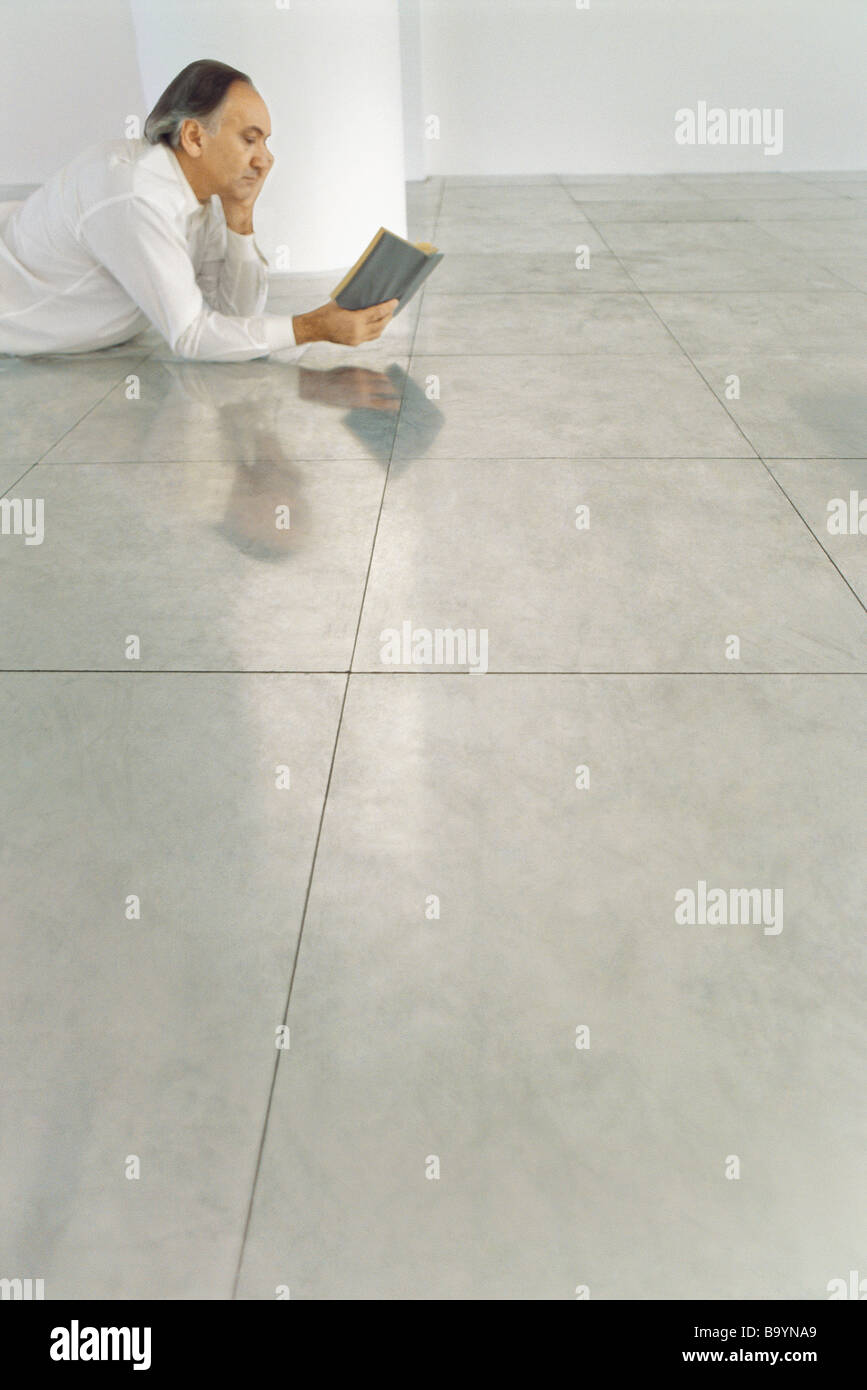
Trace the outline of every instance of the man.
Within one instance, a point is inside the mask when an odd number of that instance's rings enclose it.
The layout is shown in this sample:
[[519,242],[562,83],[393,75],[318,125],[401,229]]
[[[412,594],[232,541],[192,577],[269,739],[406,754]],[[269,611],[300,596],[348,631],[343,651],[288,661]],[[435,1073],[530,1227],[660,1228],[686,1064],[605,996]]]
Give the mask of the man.
[[263,314],[267,293],[267,263],[255,243],[252,209],[275,159],[267,147],[271,127],[267,108],[246,74],[217,61],[201,60],[188,65],[167,88],[145,122],[145,139],[115,141],[86,150],[22,203],[0,205],[0,354],[79,353],[122,343],[152,323],[177,355],[193,360],[242,361],[293,348],[297,357],[310,342],[323,341],[355,345],[380,337],[399,301],[395,299],[359,311],[342,310],[334,301],[297,316]]

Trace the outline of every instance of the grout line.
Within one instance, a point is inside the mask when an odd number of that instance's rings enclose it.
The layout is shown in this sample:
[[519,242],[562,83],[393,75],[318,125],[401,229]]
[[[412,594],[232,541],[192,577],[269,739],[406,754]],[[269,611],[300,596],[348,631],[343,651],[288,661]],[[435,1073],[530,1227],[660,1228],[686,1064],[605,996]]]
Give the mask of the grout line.
[[[16,481],[9,485],[0,495],[5,496],[12,488],[17,486],[29,473],[43,462],[48,454],[55,448],[99,406],[109,397],[121,382],[115,379],[101,398],[96,401],[57,438],[52,443],[33,463],[29,465]],[[130,358],[129,361],[134,361],[136,366],[140,366],[151,353],[147,353],[135,359]],[[129,374],[124,372],[123,376]]]
[[[624,462],[714,462],[727,463],[755,461],[757,454],[731,455],[713,455],[708,453],[692,456],[681,453],[665,455],[644,453],[639,455],[561,454],[532,455],[524,453],[519,455],[451,454],[427,454],[409,459],[396,458],[394,462],[450,461],[460,463],[470,460],[523,461],[533,465],[547,461],[581,464],[593,462],[605,463]],[[163,459],[131,461],[123,459],[92,462],[65,460],[44,463],[45,467],[60,468],[111,467],[126,468],[166,466],[180,468],[218,466],[236,467],[231,459],[203,460]],[[289,462],[293,464],[328,463],[343,463],[376,464],[380,461],[368,456],[339,456],[276,458],[261,454],[255,462]],[[806,456],[776,454],[767,456],[783,462],[810,461],[833,462],[864,462],[867,458],[867,446],[864,455],[835,455],[828,453]],[[416,361],[440,354],[417,354]]]
[[[759,453],[738,422],[717,395],[705,377],[684,347],[670,326],[661,316],[648,298],[648,292],[643,290],[636,286],[638,292],[646,305],[651,311],[659,323],[663,326],[686,360],[691,365],[705,385],[715,402],[722,406],[729,418],[752,451],[755,458],[760,458]],[[596,224],[591,222],[591,226],[607,247],[611,250],[603,233]],[[627,275],[631,274],[618,256],[618,262]],[[613,250],[612,254],[617,255]]]
[[20,465],[24,468],[24,472],[4,489],[0,496],[5,497],[12,489],[16,488],[31,471],[38,466],[36,462],[29,465]]
[[[693,358],[680,341],[671,326],[664,320],[648,297],[648,292],[640,291],[641,296],[647,305],[668,332],[683,354],[705,384],[715,400],[724,410],[750,448],[754,449],[756,459],[761,463],[767,474],[779,489],[841,579],[862,609],[867,613],[867,606],[842,571],[768,465],[766,460],[749,438],[740,423],[730,411],[726,401],[721,400]],[[591,223],[598,235],[605,241],[604,235],[595,224]]]
[[[343,693],[320,812],[305,893],[300,922],[290,974],[285,1004],[281,1024],[286,1025],[299,955],[328,797],[336,756],[338,742],[349,685],[349,673],[346,673]],[[275,1090],[281,1054],[281,1050],[275,1047],[275,1055],[250,1192],[232,1289],[231,1298],[236,1298],[251,1220]]]
[[836,571],[838,575],[861,607],[867,614],[867,605],[842,571],[833,557],[822,542],[819,536],[807,520],[774,472],[770,467],[765,458],[760,455],[760,460],[768,475],[781,492],[813,538],[820,549]]
[[[358,667],[351,669],[324,669],[278,668],[247,670],[230,670],[214,668],[123,670],[119,668],[0,668],[0,676],[64,675],[75,676],[91,675],[106,676],[119,674],[131,677],[162,677],[199,675],[224,677],[251,676],[307,677],[336,676],[350,677],[359,675],[383,677],[404,676],[467,676],[475,673],[460,668],[428,670],[403,669],[391,670]],[[612,669],[532,670],[488,670],[485,677],[510,676],[579,677],[608,676],[628,677],[639,676],[721,676],[725,677],[764,676],[867,676],[867,671],[851,670],[818,671],[814,670],[754,671],[699,669],[676,670]]]
[[[328,774],[323,797],[288,985],[282,1023],[287,1023],[306,922],[310,897],[318,856],[319,848],[352,673],[353,665],[386,490],[398,432],[405,393],[404,388],[396,416],[390,454],[386,468],[360,603],[349,668],[345,673],[344,689],[337,722]],[[270,1118],[282,1050],[275,1049],[276,1053],[252,1182],[231,1297],[236,1299],[238,1289]],[[410,360],[421,313],[421,306],[414,325],[409,356]]]
[[[451,290],[436,290],[431,287],[429,291],[432,298],[466,297],[473,298],[478,296],[495,297],[553,297],[594,295],[630,295],[636,293],[694,296],[740,295],[755,298],[756,294],[771,296],[815,294],[826,295],[852,295],[866,292],[856,288],[851,288],[845,285],[818,289],[779,289],[763,291],[748,289],[655,289],[643,291],[625,286],[619,288],[590,290],[475,290],[469,291]],[[559,253],[541,252],[537,256],[565,260],[566,256]],[[617,260],[615,253],[609,250],[595,255],[608,255]],[[515,253],[535,259],[538,253]],[[497,255],[508,253],[491,253]]]

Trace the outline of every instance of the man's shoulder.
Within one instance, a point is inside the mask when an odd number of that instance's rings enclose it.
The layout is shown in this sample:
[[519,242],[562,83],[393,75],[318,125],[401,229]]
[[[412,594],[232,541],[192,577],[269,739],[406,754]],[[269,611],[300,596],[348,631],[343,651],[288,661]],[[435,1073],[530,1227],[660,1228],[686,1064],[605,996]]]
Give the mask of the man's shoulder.
[[86,191],[86,201],[92,204],[120,197],[138,197],[171,210],[184,199],[170,163],[171,155],[163,144],[153,145],[143,138],[126,139],[122,138],[92,145],[83,151],[67,168],[67,172],[75,176],[82,191]]

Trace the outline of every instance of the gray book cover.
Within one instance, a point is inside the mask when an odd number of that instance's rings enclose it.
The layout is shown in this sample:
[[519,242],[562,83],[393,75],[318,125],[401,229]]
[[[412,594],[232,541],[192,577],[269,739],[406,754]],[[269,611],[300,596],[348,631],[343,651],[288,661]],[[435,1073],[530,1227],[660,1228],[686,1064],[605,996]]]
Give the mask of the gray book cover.
[[369,307],[397,297],[400,302],[395,311],[395,316],[402,310],[443,257],[443,253],[426,243],[414,244],[381,227],[359,259],[337,286],[331,296],[343,309],[354,310]]

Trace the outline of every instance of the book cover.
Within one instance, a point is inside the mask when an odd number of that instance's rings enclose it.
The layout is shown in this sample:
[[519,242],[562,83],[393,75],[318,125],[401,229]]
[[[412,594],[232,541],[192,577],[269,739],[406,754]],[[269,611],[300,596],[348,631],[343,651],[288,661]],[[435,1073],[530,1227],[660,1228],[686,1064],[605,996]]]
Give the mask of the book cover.
[[366,249],[332,292],[331,296],[342,308],[353,310],[364,308],[395,298],[400,301],[395,311],[395,316],[404,308],[443,257],[443,253],[426,242],[411,243],[381,226]]

